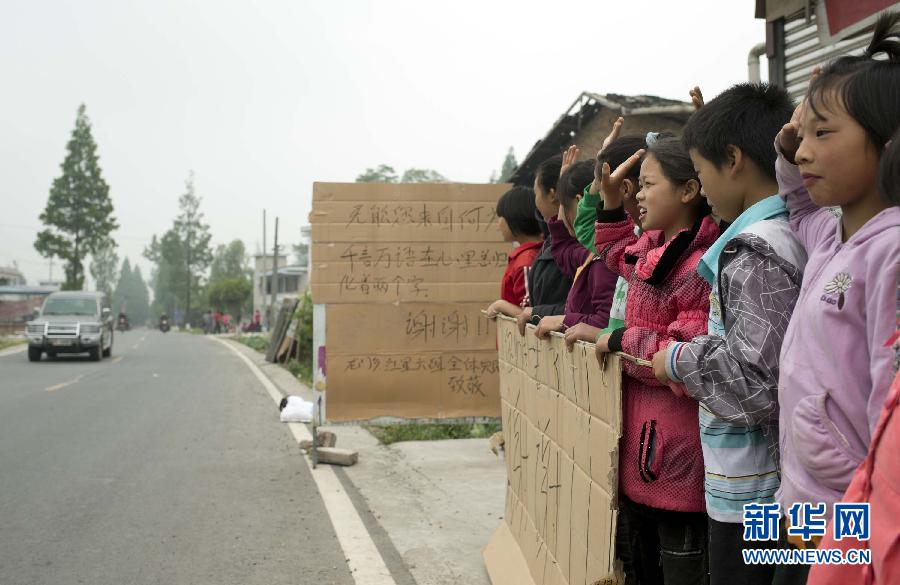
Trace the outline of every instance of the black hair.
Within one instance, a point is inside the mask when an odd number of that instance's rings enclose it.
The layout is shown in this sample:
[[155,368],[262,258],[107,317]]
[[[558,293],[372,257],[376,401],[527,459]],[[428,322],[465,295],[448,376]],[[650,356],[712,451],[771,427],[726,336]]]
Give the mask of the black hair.
[[529,187],[517,186],[504,193],[497,202],[496,210],[497,216],[504,218],[513,235],[523,235],[536,236],[542,233],[535,215],[537,211],[535,203],[535,195],[533,189]]
[[700,180],[688,153],[681,140],[674,137],[666,137],[658,139],[648,146],[648,154],[652,155],[659,163],[666,178],[676,185],[681,186],[693,180],[697,182],[698,186],[697,206],[701,217],[709,213],[710,209],[705,197],[699,196]]
[[900,129],[898,129],[882,155],[880,163],[879,180],[879,187],[882,197],[890,204],[896,206],[900,206]]
[[567,208],[576,200],[577,196],[582,194],[585,187],[592,183],[594,178],[594,161],[581,161],[573,164],[562,173],[557,184],[556,191],[560,204]]
[[[624,136],[617,139],[612,142],[598,154],[596,164],[601,165],[606,162],[610,168],[610,172],[612,172],[625,161],[639,150],[648,148],[644,137],[636,136]],[[637,185],[640,173],[640,162],[632,166],[626,178],[632,180]]]
[[546,195],[552,190],[556,188],[560,175],[562,160],[562,155],[556,155],[542,162],[537,168],[535,174],[538,184]]
[[[862,56],[845,56],[832,61],[810,85],[808,104],[817,117],[822,117],[818,107],[836,98],[850,116],[862,126],[879,156],[900,124],[900,33],[893,28],[900,22],[900,13],[886,11],[879,16],[874,28],[872,40]],[[875,60],[875,56],[882,53],[887,56],[887,60]]]
[[699,154],[719,168],[726,162],[728,145],[739,148],[745,156],[749,157],[765,175],[774,180],[777,154],[774,147],[774,141],[782,127],[790,121],[795,106],[788,93],[782,88],[767,84],[741,83],[731,87],[704,105],[691,116],[683,130],[682,141],[686,150],[696,149]]

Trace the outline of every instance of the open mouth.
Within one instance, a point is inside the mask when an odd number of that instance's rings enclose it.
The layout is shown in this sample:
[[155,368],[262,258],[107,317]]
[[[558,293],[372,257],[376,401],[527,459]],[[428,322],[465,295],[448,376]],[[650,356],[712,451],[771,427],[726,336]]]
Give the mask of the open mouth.
[[645,217],[647,213],[647,208],[643,206],[639,205],[638,204],[638,209],[639,219],[643,220]]

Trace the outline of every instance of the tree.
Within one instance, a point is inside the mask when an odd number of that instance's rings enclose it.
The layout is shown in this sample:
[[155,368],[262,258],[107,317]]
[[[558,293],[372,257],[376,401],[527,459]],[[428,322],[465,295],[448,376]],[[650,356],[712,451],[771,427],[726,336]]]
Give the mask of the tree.
[[180,214],[175,221],[173,230],[180,240],[184,250],[185,302],[185,317],[190,320],[191,298],[193,284],[199,284],[200,280],[212,261],[212,253],[210,247],[210,239],[209,226],[203,222],[203,215],[200,211],[201,198],[194,193],[194,177],[192,172],[186,182],[186,191],[179,199]]
[[518,165],[514,152],[513,147],[510,147],[501,167],[501,172],[498,180],[496,181],[501,183],[506,182],[510,179],[516,170]]
[[413,168],[405,171],[401,178],[401,182],[406,183],[431,183],[446,182],[447,180],[443,175],[431,169],[417,169]]
[[89,121],[83,103],[78,110],[75,126],[67,146],[67,154],[61,166],[62,174],[53,181],[46,207],[39,219],[48,227],[38,233],[34,246],[41,255],[48,258],[57,257],[65,261],[65,290],[80,290],[84,284],[84,259],[87,255],[96,253],[102,246],[112,242],[110,234],[119,227],[113,215],[113,207],[109,194],[109,187],[103,178]]
[[302,243],[293,244],[292,248],[295,259],[296,264],[304,266],[308,265],[309,257],[309,248],[308,244],[301,242]]
[[220,245],[216,248],[210,268],[209,284],[213,284],[228,279],[238,278],[246,275],[249,273],[244,243],[241,240],[237,239],[226,245]]
[[244,308],[252,293],[252,285],[247,277],[242,275],[241,277],[226,279],[210,285],[208,292],[210,304],[218,309],[224,309],[234,317],[236,321],[240,321]]
[[154,264],[152,279],[154,298],[152,307],[155,318],[164,312],[174,318],[178,309],[184,306],[185,294],[185,286],[187,282],[185,257],[183,243],[178,235],[172,227],[159,239],[155,234],[150,243],[144,251],[144,256]]
[[113,296],[112,308],[115,314],[122,312],[128,313],[130,302],[130,289],[132,277],[132,271],[129,259],[126,257],[122,263],[118,279]]
[[393,167],[381,163],[376,169],[371,168],[367,168],[365,172],[356,177],[356,182],[373,183],[397,183],[397,174]]
[[112,299],[119,261],[115,246],[110,240],[93,254],[90,266],[90,272],[96,284],[96,289],[105,293],[108,298]]
[[149,295],[146,284],[141,275],[140,267],[135,264],[133,268],[127,257],[123,262],[113,297],[113,310],[115,314],[125,313],[133,324],[140,325],[146,324],[149,319]]

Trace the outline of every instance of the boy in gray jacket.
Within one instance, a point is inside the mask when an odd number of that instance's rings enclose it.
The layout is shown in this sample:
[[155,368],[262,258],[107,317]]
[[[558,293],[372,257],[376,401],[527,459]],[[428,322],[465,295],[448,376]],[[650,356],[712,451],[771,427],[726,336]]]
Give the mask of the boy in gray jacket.
[[[744,564],[741,550],[749,546],[744,541],[743,504],[773,502],[779,483],[778,458],[778,362],[784,335],[800,290],[806,254],[793,235],[775,177],[774,137],[791,116],[794,106],[784,90],[769,85],[741,84],[731,87],[695,113],[684,128],[683,141],[690,154],[714,214],[724,221],[722,235],[703,257],[697,270],[712,286],[708,333],[689,342],[672,344],[653,357],[654,372],[660,381],[680,383],[686,392],[700,402],[700,430],[705,466],[705,490],[709,527],[710,576],[712,585],[771,583],[774,566]],[[749,547],[762,548],[767,544],[755,541]]]

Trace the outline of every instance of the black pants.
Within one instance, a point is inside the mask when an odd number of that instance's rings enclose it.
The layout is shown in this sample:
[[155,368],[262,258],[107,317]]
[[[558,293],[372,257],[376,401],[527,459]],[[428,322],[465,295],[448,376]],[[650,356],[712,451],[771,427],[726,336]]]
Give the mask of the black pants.
[[707,517],[705,513],[692,513],[668,511],[649,507],[630,501],[624,496],[620,496],[620,514],[627,516],[628,535],[620,539],[629,550],[620,552],[620,558],[628,557],[633,568],[635,580],[626,575],[627,582],[643,585],[704,585],[708,584],[707,557]]
[[741,551],[746,548],[759,549],[776,547],[776,542],[772,541],[754,542],[745,542],[743,538],[744,526],[740,523],[725,523],[709,518],[709,559],[710,585],[772,585],[775,565],[746,565]]
[[[772,585],[806,585],[810,569],[810,565],[801,565],[777,565],[775,569]],[[798,548],[787,541],[787,523],[783,520],[780,528],[779,539],[777,547],[783,549],[793,549]],[[814,546],[810,544],[810,549]]]

